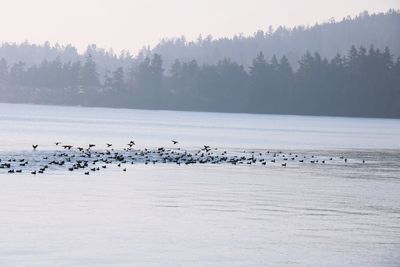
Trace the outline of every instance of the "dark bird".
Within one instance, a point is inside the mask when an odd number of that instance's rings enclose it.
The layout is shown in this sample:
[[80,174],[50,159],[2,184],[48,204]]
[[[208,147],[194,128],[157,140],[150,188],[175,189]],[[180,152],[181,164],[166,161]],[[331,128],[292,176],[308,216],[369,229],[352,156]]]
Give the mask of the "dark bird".
[[178,143],[179,143],[179,142],[175,140],[171,140],[174,145]]
[[206,145],[203,146],[203,151],[204,149],[207,153],[208,152],[211,150],[210,146]]
[[57,146],[62,143],[60,142],[55,142],[55,145]]
[[32,145],[32,146],[35,152],[36,148],[37,150],[38,145],[36,144],[37,145]]
[[89,148],[95,147],[95,144],[89,144]]
[[106,143],[107,147],[111,147],[113,145],[108,143],[107,144]]
[[71,150],[70,149],[74,146],[71,145],[65,145],[61,146],[65,149]]

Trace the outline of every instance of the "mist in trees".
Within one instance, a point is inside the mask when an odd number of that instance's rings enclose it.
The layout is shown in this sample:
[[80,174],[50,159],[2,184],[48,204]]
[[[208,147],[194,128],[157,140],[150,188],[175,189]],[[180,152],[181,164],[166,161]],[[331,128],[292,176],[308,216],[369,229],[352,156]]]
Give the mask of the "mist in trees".
[[155,54],[145,57],[139,62],[134,62],[127,68],[120,66],[113,69],[106,69],[103,76],[99,75],[98,65],[88,53],[83,60],[63,62],[57,57],[53,60],[27,66],[24,62],[17,62],[9,65],[4,58],[0,60],[0,101],[9,102],[137,108],[209,111],[292,114],[381,117],[400,117],[400,58],[395,59],[388,47],[382,50],[371,46],[369,48],[352,46],[345,55],[338,54],[330,60],[317,53],[306,52],[300,59],[297,68],[293,68],[286,56],[279,56],[266,57],[262,51],[255,55],[249,67],[245,67],[228,58],[224,58],[215,64],[199,64],[196,60],[182,61],[178,59],[166,71],[161,55]]
[[370,14],[366,11],[353,18],[347,17],[337,21],[331,19],[323,23],[310,26],[298,26],[291,28],[280,26],[274,29],[270,26],[259,30],[251,36],[236,35],[231,38],[219,38],[215,39],[211,36],[200,36],[194,41],[189,41],[184,37],[167,39],[163,40],[151,50],[144,48],[142,54],[157,53],[163,57],[165,66],[170,66],[177,59],[184,61],[195,59],[200,64],[215,64],[227,57],[245,67],[250,67],[255,52],[262,51],[266,57],[271,58],[274,54],[278,57],[286,56],[293,68],[298,69],[298,62],[306,51],[317,52],[322,56],[331,59],[338,53],[345,54],[351,45],[359,46],[373,44],[377,48],[383,49],[388,46],[394,55],[400,56],[400,11],[390,10],[386,13]]
[[400,56],[400,11],[390,10],[386,13],[370,14],[364,12],[353,18],[347,17],[337,21],[330,19],[324,23],[307,26],[302,25],[291,28],[282,26],[274,28],[267,25],[250,36],[238,35],[230,37],[216,39],[211,36],[200,36],[195,40],[188,40],[184,37],[164,39],[153,47],[144,47],[134,56],[127,51],[122,51],[118,54],[111,49],[100,48],[95,45],[89,45],[84,52],[78,52],[77,48],[69,44],[65,45],[56,44],[52,46],[48,41],[41,45],[25,42],[20,44],[12,43],[0,43],[0,58],[5,58],[10,65],[23,61],[27,66],[38,65],[44,60],[53,61],[58,57],[62,63],[79,61],[84,62],[87,55],[90,54],[97,65],[100,81],[104,78],[105,70],[112,70],[122,66],[125,72],[129,72],[130,66],[140,64],[146,57],[150,57],[154,54],[160,54],[163,60],[163,65],[166,71],[170,70],[176,59],[185,62],[195,59],[199,65],[208,64],[216,64],[225,58],[229,58],[233,61],[247,68],[251,65],[255,54],[260,51],[269,59],[274,55],[280,58],[285,55],[292,67],[297,70],[298,62],[306,51],[317,52],[322,56],[331,60],[337,53],[346,54],[348,49],[351,45],[360,46],[367,46],[371,44],[383,50],[387,45],[395,56]]
[[195,41],[187,41],[184,37],[164,40],[153,48],[144,48],[135,56],[124,50],[118,56],[114,51],[102,49],[94,45],[89,45],[83,54],[71,45],[51,45],[47,42],[41,46],[26,42],[21,44],[3,43],[0,47],[0,101],[9,102],[156,109],[292,114],[382,117],[400,117],[400,26],[400,11],[390,10],[388,12],[370,15],[365,12],[354,18],[345,18],[339,22],[331,21],[310,27],[300,26],[289,29],[284,27],[257,31],[253,36],[235,36],[231,38],[214,39],[210,36],[200,37]]

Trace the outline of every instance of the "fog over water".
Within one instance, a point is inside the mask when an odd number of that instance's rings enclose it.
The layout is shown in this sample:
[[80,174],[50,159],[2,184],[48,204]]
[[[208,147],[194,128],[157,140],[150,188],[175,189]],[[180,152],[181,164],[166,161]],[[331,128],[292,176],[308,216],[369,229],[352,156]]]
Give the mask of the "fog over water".
[[[0,157],[4,162],[9,158],[45,155],[61,149],[53,144],[57,141],[78,145],[97,144],[96,150],[105,150],[105,142],[111,142],[116,149],[122,149],[130,139],[135,139],[138,149],[162,146],[172,147],[171,139],[178,139],[181,149],[194,150],[206,144],[224,149],[231,153],[238,153],[242,150],[264,152],[268,150],[298,153],[310,157],[333,157],[334,161],[323,164],[303,164],[289,161],[287,167],[272,163],[248,165],[178,165],[170,163],[146,165],[142,163],[126,164],[126,173],[113,163],[107,169],[85,176],[82,171],[69,172],[61,169],[52,169],[40,175],[23,174],[9,174],[2,170],[0,174],[0,236],[0,264],[10,266],[99,266],[103,265],[134,266],[354,266],[397,266],[399,261],[400,231],[398,224],[400,217],[399,201],[400,179],[399,150],[400,120],[208,113],[177,112],[0,104]],[[38,151],[32,151],[32,143],[39,144]],[[345,156],[348,160],[347,164],[338,156]]]
[[149,1],[141,0],[58,0],[1,0],[0,10],[0,143],[0,266],[41,267],[45,266],[236,267],[400,267],[400,0],[354,0],[350,1],[288,0],[192,0]]
[[158,111],[95,108],[44,106],[4,104],[0,104],[0,122],[1,128],[0,149],[12,149],[31,150],[31,144],[39,144],[40,148],[55,149],[54,142],[59,141],[79,146],[85,146],[89,143],[95,143],[104,148],[106,143],[113,143],[117,147],[123,148],[129,140],[134,139],[139,147],[155,147],[171,145],[170,140],[175,139],[180,140],[180,145],[187,148],[198,148],[206,144],[222,148],[287,149],[400,149],[399,137],[400,133],[400,121],[395,119],[376,119],[333,117],[265,115],[190,112]]

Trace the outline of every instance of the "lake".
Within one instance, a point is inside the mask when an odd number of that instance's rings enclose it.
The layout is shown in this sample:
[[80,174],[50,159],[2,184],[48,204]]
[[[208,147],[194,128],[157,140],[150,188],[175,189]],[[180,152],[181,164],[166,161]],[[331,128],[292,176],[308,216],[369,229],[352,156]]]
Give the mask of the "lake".
[[[98,151],[107,149],[106,143],[112,143],[114,148],[122,150],[130,140],[134,140],[138,150],[174,147],[170,140],[178,140],[180,150],[194,151],[206,145],[226,151],[231,156],[256,152],[265,155],[267,151],[324,159],[333,158],[325,164],[300,163],[289,160],[286,167],[269,162],[265,165],[195,164],[191,165],[126,163],[126,172],[113,165],[103,171],[84,175],[82,171],[71,172],[55,168],[39,175],[32,175],[24,169],[21,174],[10,174],[0,168],[0,266],[269,266],[400,266],[400,120],[240,114],[162,111],[0,104],[0,157],[3,161],[15,157],[36,157],[54,153],[60,150],[54,143],[58,141],[76,146],[95,144]],[[32,144],[38,144],[38,151],[32,152]]]

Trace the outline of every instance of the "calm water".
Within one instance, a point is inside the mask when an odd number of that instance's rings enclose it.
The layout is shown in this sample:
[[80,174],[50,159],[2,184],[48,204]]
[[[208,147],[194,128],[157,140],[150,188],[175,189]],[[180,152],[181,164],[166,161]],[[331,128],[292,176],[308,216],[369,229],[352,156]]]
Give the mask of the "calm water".
[[[400,120],[255,115],[126,110],[0,104],[0,152],[4,155],[31,153],[31,143],[39,144],[39,150],[55,150],[55,140],[77,145],[97,144],[100,150],[107,142],[122,148],[130,140],[134,139],[139,147],[171,146],[171,139],[178,139],[182,148],[195,149],[205,144],[233,151],[244,149],[274,149],[335,157],[341,154],[349,158],[349,163],[293,165],[283,168],[276,165],[256,166],[200,165],[187,166],[138,164],[129,166],[126,174],[114,167],[87,177],[78,172],[53,171],[39,176],[0,173],[0,266],[274,266],[400,266]],[[363,158],[367,164],[359,163]]]

